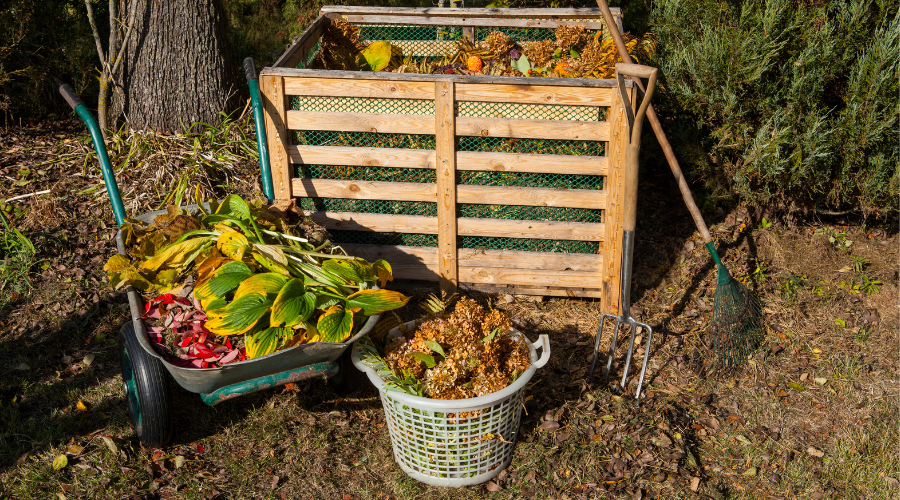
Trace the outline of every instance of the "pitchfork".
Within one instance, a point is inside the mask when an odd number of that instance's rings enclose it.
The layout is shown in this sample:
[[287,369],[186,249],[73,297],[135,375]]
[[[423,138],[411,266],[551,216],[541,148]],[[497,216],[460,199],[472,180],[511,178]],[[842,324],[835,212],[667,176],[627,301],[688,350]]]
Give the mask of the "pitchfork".
[[[641,65],[620,63],[615,66],[619,92],[629,125],[629,140],[625,150],[624,185],[625,190],[623,207],[624,211],[621,277],[621,315],[603,314],[600,321],[589,376],[593,376],[604,322],[607,317],[616,321],[604,379],[605,384],[608,380],[615,352],[618,333],[622,324],[628,324],[630,332],[630,340],[621,385],[625,388],[638,328],[643,329],[647,334],[643,364],[635,398],[639,398],[647,367],[653,330],[649,325],[637,321],[630,315],[630,295],[635,226],[636,220],[638,173],[638,157],[641,133],[641,126],[655,88],[658,69]],[[644,96],[636,113],[626,93],[623,75],[648,79]]]

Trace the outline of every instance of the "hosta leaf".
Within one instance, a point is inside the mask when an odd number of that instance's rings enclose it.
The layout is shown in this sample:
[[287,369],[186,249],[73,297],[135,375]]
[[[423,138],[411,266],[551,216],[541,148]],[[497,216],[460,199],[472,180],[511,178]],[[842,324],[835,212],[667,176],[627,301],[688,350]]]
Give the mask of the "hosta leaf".
[[224,256],[236,261],[240,261],[244,258],[244,253],[250,250],[249,240],[244,235],[236,231],[229,230],[222,233],[218,238],[216,243],[219,250]]
[[141,269],[155,271],[163,267],[172,268],[179,267],[190,261],[187,259],[198,250],[210,241],[211,237],[198,237],[196,238],[190,238],[181,242],[170,245],[162,249],[153,257],[141,264]]
[[360,52],[360,56],[358,63],[362,70],[367,71],[380,71],[386,68],[390,63],[392,55],[392,45],[387,41],[377,41],[372,43]]
[[392,269],[389,263],[383,259],[379,259],[372,264],[372,266],[378,278],[378,283],[379,287],[384,288],[387,282],[393,281]]
[[274,245],[262,244],[253,244],[253,250],[258,252],[272,261],[283,266],[287,266],[288,260],[283,251],[278,247]]
[[344,303],[344,301],[338,298],[325,295],[317,295],[315,303],[315,309],[321,309],[323,310],[335,305]]
[[250,358],[255,358],[267,355],[273,353],[292,339],[293,335],[293,331],[289,328],[271,327],[251,335],[245,335],[245,343],[247,356]]
[[108,261],[104,266],[103,270],[109,273],[120,273],[131,267],[131,261],[127,257],[120,254],[114,254]]
[[110,276],[110,282],[113,287],[117,289],[126,286],[130,285],[139,290],[146,291],[152,288],[152,285],[148,279],[139,271],[133,268],[129,268],[121,273],[116,273]]
[[211,319],[217,309],[224,308],[229,303],[223,298],[214,298],[212,299],[206,299],[200,300],[202,310],[206,312],[209,319]]
[[224,265],[232,261],[232,259],[219,255],[215,255],[215,253],[198,264],[198,274],[197,279],[198,284],[206,281],[211,278],[215,271]]
[[311,316],[315,309],[316,303],[316,296],[312,293],[307,291],[302,279],[291,279],[287,283],[279,292],[273,304],[270,322],[273,325],[282,325],[289,327],[299,324],[307,320]]
[[152,281],[152,285],[157,289],[160,294],[167,293],[175,286],[181,286],[178,284],[172,284],[173,280],[180,274],[179,270],[173,269],[163,270],[158,272]]
[[369,289],[354,293],[347,298],[347,308],[361,308],[364,315],[369,316],[377,314],[402,307],[409,301],[410,297],[404,295],[398,292],[392,290],[378,289]]
[[240,283],[253,275],[253,271],[243,262],[231,261],[224,265],[214,272],[210,279],[202,283],[195,289],[194,294],[200,300],[225,297],[228,292],[237,288]]
[[252,258],[266,269],[284,276],[291,276],[290,271],[283,265],[271,259],[266,255],[254,250],[251,252]]
[[353,324],[353,311],[344,310],[341,306],[337,305],[329,308],[320,316],[317,325],[318,332],[323,342],[342,342],[351,336]]
[[223,314],[207,321],[205,325],[208,330],[219,335],[232,335],[245,333],[255,326],[272,305],[272,301],[262,294],[254,293],[244,296],[231,302],[224,308],[217,309]]
[[218,208],[215,213],[221,215],[232,215],[240,219],[250,219],[251,216],[249,207],[245,201],[236,195],[230,195],[224,199],[222,203]]
[[285,276],[275,273],[265,273],[254,275],[242,282],[240,284],[235,292],[234,298],[235,300],[245,295],[252,293],[259,293],[264,295],[270,300],[274,301],[279,292],[288,280]]
[[371,264],[364,262],[353,260],[331,259],[323,262],[322,267],[325,270],[350,281],[358,283],[376,281],[377,275]]

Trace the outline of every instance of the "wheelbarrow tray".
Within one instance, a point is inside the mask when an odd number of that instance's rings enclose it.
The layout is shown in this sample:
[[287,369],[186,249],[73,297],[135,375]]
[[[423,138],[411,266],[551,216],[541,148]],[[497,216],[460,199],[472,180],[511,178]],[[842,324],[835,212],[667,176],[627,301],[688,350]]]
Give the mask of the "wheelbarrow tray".
[[[139,292],[130,286],[126,288],[135,334],[140,345],[149,355],[159,359],[178,384],[190,392],[208,394],[224,387],[297,369],[306,366],[326,362],[334,362],[358,339],[372,330],[379,319],[380,315],[371,316],[354,336],[342,343],[318,342],[302,344],[261,357],[227,364],[221,367],[204,369],[179,367],[169,362],[155,350],[149,341],[145,324],[142,318],[145,310],[144,302]],[[134,217],[142,222],[149,223],[158,215],[166,213],[164,209]],[[127,255],[121,231],[115,236],[118,254]],[[183,207],[189,210],[197,209],[196,205]],[[290,380],[272,382],[273,386]]]

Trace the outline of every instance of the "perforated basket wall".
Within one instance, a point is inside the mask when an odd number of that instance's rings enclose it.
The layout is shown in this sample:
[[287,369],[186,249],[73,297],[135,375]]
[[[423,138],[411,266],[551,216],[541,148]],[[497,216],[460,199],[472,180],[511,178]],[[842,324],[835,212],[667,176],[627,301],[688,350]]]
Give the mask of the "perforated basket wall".
[[[439,103],[434,85],[448,79],[442,76],[359,72],[355,74],[307,68],[317,59],[322,28],[314,28],[292,56],[284,58],[296,72],[279,68],[281,81],[274,77],[271,90],[286,107],[274,110],[284,124],[279,138],[269,143],[285,149],[283,183],[301,207],[329,229],[334,241],[360,257],[389,259],[400,279],[438,280],[447,264],[437,257],[448,237],[441,232],[440,195],[435,198],[442,152],[440,140],[451,141],[455,157],[453,213],[458,221],[451,247],[458,253],[458,281],[463,286],[499,288],[519,287],[522,293],[603,297],[600,283],[610,281],[610,274],[601,269],[607,256],[618,262],[618,242],[608,240],[619,220],[615,181],[621,148],[610,147],[623,125],[610,116],[616,105],[613,81],[559,80],[469,76],[456,79],[452,108],[455,127],[448,137],[436,113]],[[433,57],[455,52],[454,43],[465,36],[479,42],[493,31],[503,31],[516,41],[555,39],[553,28],[479,26],[477,18],[466,18],[472,27],[366,23],[364,14],[346,18],[360,27],[360,41],[388,40],[412,58]]]
[[[494,404],[472,412],[440,412],[419,408],[392,398],[391,391],[382,390],[381,395],[395,458],[404,470],[418,479],[436,480],[448,486],[458,486],[483,482],[504,469],[511,462],[516,436],[520,426],[523,390],[518,391]],[[448,409],[453,407],[452,401],[447,403]]]

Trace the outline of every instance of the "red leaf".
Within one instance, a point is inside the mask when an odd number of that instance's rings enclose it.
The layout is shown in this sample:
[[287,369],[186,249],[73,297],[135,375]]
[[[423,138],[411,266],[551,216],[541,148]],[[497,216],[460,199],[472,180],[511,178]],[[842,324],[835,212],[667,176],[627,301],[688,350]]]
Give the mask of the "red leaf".
[[173,294],[169,293],[167,293],[157,298],[161,300],[163,304],[170,304],[174,302],[174,298]]
[[188,337],[184,339],[183,339],[179,346],[183,348],[189,346],[193,340],[192,337]]
[[198,357],[206,358],[210,357],[215,353],[204,344],[197,343],[193,345],[193,347],[199,356]]
[[231,343],[230,339],[226,339],[226,343],[225,344],[226,346],[229,350],[233,349],[232,343]]
[[224,356],[219,360],[219,364],[222,365],[229,363],[233,361],[237,358],[240,353],[238,350],[234,350]]
[[199,454],[203,454],[204,452],[204,448],[202,444],[197,444],[197,453]]

